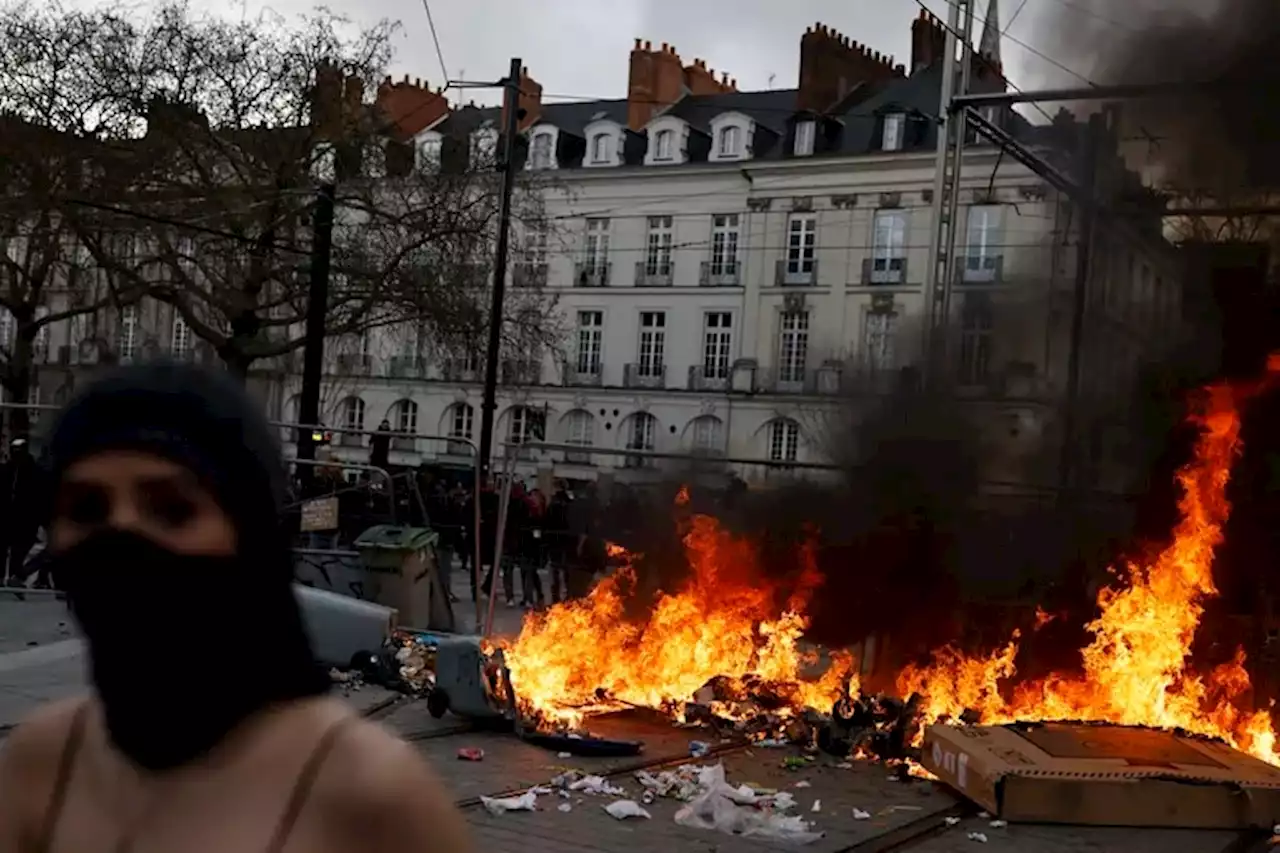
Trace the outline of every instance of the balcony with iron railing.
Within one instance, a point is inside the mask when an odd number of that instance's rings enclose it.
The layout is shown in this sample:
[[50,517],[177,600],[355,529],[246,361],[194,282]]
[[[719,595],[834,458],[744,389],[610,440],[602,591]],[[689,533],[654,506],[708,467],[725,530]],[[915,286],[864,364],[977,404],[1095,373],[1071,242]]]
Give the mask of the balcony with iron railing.
[[818,282],[818,264],[816,259],[804,260],[793,260],[784,258],[776,262],[775,277],[775,286],[815,286]]
[[986,254],[956,256],[954,264],[954,279],[957,285],[999,285],[1004,283],[1004,255]]
[[582,450],[567,450],[564,452],[563,459],[566,464],[586,466],[592,465],[592,455],[590,449],[590,445],[585,442],[568,441],[567,444],[581,444]]
[[673,263],[669,260],[649,260],[637,262],[635,272],[635,287],[670,287],[673,283]]
[[548,267],[546,263],[540,263],[520,262],[512,267],[512,284],[516,287],[546,287],[548,280]]
[[643,362],[639,363],[629,363],[624,366],[624,388],[647,388],[652,389],[665,387],[666,365],[662,363]]
[[407,379],[425,378],[427,367],[426,359],[421,356],[413,355],[397,355],[390,358],[387,365],[387,375],[392,378]]
[[596,387],[602,385],[602,364],[598,362],[579,366],[575,365],[566,365],[563,374],[564,385],[575,387]]
[[[654,457],[642,455],[626,455],[623,460],[623,467],[629,469],[655,469],[659,461]],[[655,451],[655,444],[651,441],[639,440],[632,438],[627,441],[625,449],[631,451],[638,451],[642,453],[651,453]]]
[[503,385],[533,385],[540,384],[541,380],[542,365],[540,361],[529,359],[508,359],[501,363],[500,377]]
[[790,367],[756,367],[753,387],[754,393],[782,394],[816,394],[818,390],[818,371],[810,368]]
[[414,453],[418,452],[418,439],[408,436],[392,437],[390,444],[390,448],[396,451],[408,453]]
[[716,261],[702,261],[700,269],[699,285],[706,287],[732,287],[741,285],[740,264],[735,260],[726,260]]
[[459,382],[474,382],[479,381],[481,372],[477,361],[468,359],[462,359],[446,358],[440,365],[441,378],[446,381]]
[[861,286],[883,286],[903,285],[907,283],[907,257],[885,257],[879,258],[869,257],[863,259],[861,270]]
[[470,442],[466,440],[466,436],[456,434],[446,442],[445,449],[445,455],[455,457],[473,457],[476,451],[474,446]]
[[586,261],[575,264],[574,287],[606,287],[610,284],[611,263],[603,261]]
[[[364,447],[365,443],[365,436],[359,432],[336,432],[334,436],[333,440],[338,446],[348,448],[357,448]],[[358,429],[353,424],[351,429]]]
[[694,365],[689,368],[688,383],[688,391],[718,391],[727,389],[729,383],[730,369],[728,365]]

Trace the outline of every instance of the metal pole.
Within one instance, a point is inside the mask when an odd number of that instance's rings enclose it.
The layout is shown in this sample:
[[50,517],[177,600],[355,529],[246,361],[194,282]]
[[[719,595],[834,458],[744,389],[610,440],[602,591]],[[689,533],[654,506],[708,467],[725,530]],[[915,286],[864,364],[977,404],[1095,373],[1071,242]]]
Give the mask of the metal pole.
[[932,207],[933,233],[930,240],[924,292],[924,326],[921,343],[926,367],[925,376],[931,379],[933,350],[938,318],[937,296],[943,274],[942,262],[949,225],[947,221],[949,181],[953,178],[948,168],[951,128],[955,118],[949,106],[955,94],[956,53],[958,42],[957,33],[960,23],[960,3],[950,3],[949,22],[945,32],[944,60],[940,95],[943,107],[938,128]]
[[[1063,431],[1058,473],[1059,485],[1059,502],[1066,500],[1069,492],[1074,496],[1077,483],[1075,460],[1076,409],[1079,403],[1080,379],[1085,318],[1093,255],[1096,221],[1094,205],[1077,205],[1080,217],[1073,299],[1073,306],[1069,348],[1067,385],[1062,415]],[[1081,168],[1085,189],[1089,198],[1094,198],[1101,131],[1098,116],[1092,116],[1087,124]]]
[[503,307],[508,259],[511,204],[515,174],[515,141],[519,126],[519,88],[523,66],[521,58],[512,58],[508,76],[504,83],[504,113],[505,119],[502,160],[500,164],[502,181],[487,352],[483,393],[480,444],[480,462],[483,471],[489,472],[496,407],[496,390],[503,318]]
[[[336,184],[326,183],[320,187],[315,205],[308,300],[305,327],[304,362],[298,417],[305,424],[316,424],[320,422],[320,388],[322,379],[326,320],[336,194]],[[302,460],[315,459],[315,445],[312,429],[299,429],[296,439],[296,457]],[[309,482],[313,474],[312,469],[303,466],[303,482]]]
[[500,489],[498,516],[496,520],[495,543],[491,585],[489,593],[488,612],[482,636],[489,637],[492,632],[495,606],[497,595],[497,584],[503,581],[502,572],[503,546],[510,499],[512,475],[504,477]]
[[481,481],[483,474],[478,449],[475,456],[473,491],[473,508],[474,514],[473,525],[473,580],[474,602],[476,618],[475,622],[476,630],[479,631],[483,616],[482,604],[480,596],[480,589],[483,578],[481,565],[482,553]]
[[[938,335],[941,350],[939,364],[945,371],[949,366],[952,298],[956,274],[955,258],[962,164],[967,131],[967,111],[952,113],[948,122],[952,159],[953,176],[947,215],[947,242],[942,248],[942,301]],[[969,92],[972,66],[972,52],[971,48],[974,11],[972,0],[960,0],[953,4],[953,10],[958,14],[963,3],[963,37],[960,41],[960,73],[959,94],[963,95]]]

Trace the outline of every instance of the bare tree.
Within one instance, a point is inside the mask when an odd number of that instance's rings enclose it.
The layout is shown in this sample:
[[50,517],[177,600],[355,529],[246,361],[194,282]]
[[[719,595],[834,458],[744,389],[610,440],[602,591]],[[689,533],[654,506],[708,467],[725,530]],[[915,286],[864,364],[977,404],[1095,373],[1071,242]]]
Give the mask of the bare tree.
[[[286,356],[303,346],[313,218],[319,186],[336,184],[336,215],[326,328],[329,335],[347,339],[387,325],[412,325],[422,341],[474,340],[485,322],[500,185],[491,153],[469,149],[426,168],[403,127],[414,116],[388,115],[377,97],[396,27],[386,22],[360,32],[329,12],[318,12],[293,25],[271,14],[239,22],[193,16],[184,4],[164,6],[134,32],[128,73],[119,75],[112,95],[134,116],[136,134],[126,141],[120,180],[82,207],[78,223],[95,262],[142,287],[148,296],[170,305],[191,334],[208,345],[233,372],[244,377],[258,362]],[[124,256],[96,236],[130,227],[137,238]],[[447,106],[440,95],[424,98],[423,108],[443,115]],[[521,198],[540,201],[540,191],[522,188]]]
[[[0,9],[0,188],[0,381],[9,402],[24,404],[33,398],[49,343],[49,330],[57,324],[76,324],[90,336],[98,313],[108,306],[137,297],[118,280],[93,267],[69,215],[69,202],[101,180],[116,153],[108,140],[124,135],[130,119],[102,82],[115,79],[127,59],[127,48],[135,34],[129,22],[107,10],[85,11],[18,5]],[[9,412],[10,435],[26,434],[30,413],[22,408]],[[101,234],[101,241],[110,244],[113,235]]]

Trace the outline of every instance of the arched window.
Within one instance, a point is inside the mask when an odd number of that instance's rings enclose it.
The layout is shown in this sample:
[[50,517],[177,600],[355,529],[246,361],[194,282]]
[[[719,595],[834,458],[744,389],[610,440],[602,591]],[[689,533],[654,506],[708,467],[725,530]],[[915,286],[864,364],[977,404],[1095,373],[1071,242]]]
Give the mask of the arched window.
[[724,453],[724,445],[725,439],[722,419],[712,415],[704,415],[696,418],[691,422],[689,432],[689,442],[693,451],[700,455],[719,455]]
[[673,158],[674,138],[674,131],[665,128],[657,133],[655,139],[655,150],[654,159],[661,160],[668,160]]
[[552,147],[554,135],[549,131],[538,132],[534,137],[531,150],[530,163],[532,168],[539,169],[549,168],[552,163],[553,152]]
[[545,414],[543,410],[525,406],[514,406],[510,411],[508,423],[508,441],[514,444],[522,444],[534,441],[543,441],[545,436]]
[[737,156],[740,152],[740,128],[732,125],[720,129],[718,152],[719,156]]
[[364,446],[364,435],[359,430],[365,429],[365,419],[366,409],[364,401],[359,396],[350,396],[343,401],[340,408],[341,427],[347,430],[354,430],[358,432],[344,432],[341,436],[340,443],[345,446]]
[[[591,446],[594,442],[594,436],[595,424],[593,415],[584,409],[573,409],[564,416],[564,443],[586,448]],[[590,453],[582,451],[568,451],[565,455],[565,461],[576,464],[590,464]]]
[[768,457],[771,462],[797,462],[800,437],[800,425],[795,421],[788,418],[779,418],[770,423],[768,431]]
[[641,411],[634,414],[631,419],[627,440],[627,449],[651,451],[655,449],[657,429],[657,419],[650,413]]
[[592,139],[591,158],[591,163],[602,164],[611,162],[613,155],[613,134],[606,132],[601,132],[594,135]]
[[[402,399],[393,405],[389,418],[393,432],[414,434],[418,432],[418,422],[419,408],[417,403],[408,399]],[[411,452],[416,451],[417,443],[415,438],[403,436],[393,439],[392,444],[395,449]]]
[[[473,436],[474,418],[474,408],[463,401],[455,404],[450,408],[446,417],[446,430],[449,438],[470,440]],[[471,444],[464,441],[449,441],[447,448],[447,454],[457,456],[469,456],[474,454],[474,449]]]

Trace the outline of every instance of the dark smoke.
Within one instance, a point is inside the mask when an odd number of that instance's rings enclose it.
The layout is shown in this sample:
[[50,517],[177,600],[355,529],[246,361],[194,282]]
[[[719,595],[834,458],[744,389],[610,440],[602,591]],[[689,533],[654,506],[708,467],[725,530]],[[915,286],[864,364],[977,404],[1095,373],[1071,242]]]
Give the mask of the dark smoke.
[[1150,159],[1165,168],[1165,181],[1187,192],[1235,193],[1280,185],[1280,6],[1278,0],[1220,0],[1216,8],[1205,0],[1185,0],[1181,3],[1120,3],[1115,0],[1075,0],[1054,4],[1053,16],[1042,32],[1057,43],[1051,53],[1069,67],[1086,73],[1095,84],[1223,82],[1229,84],[1210,93],[1124,103],[1126,134],[1151,137]]

